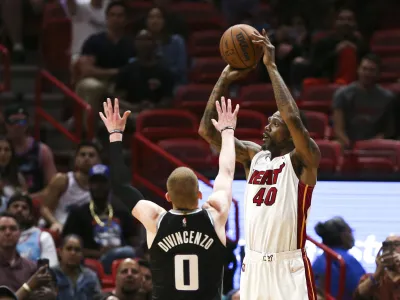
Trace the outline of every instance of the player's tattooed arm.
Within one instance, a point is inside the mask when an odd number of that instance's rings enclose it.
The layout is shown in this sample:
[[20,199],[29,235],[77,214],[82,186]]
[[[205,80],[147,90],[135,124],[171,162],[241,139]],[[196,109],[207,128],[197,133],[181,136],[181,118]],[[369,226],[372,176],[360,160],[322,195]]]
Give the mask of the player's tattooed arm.
[[253,43],[262,46],[264,51],[263,62],[267,69],[272,83],[277,106],[282,118],[287,126],[289,130],[295,146],[294,154],[295,158],[299,158],[301,164],[307,168],[318,168],[321,155],[318,147],[314,140],[310,137],[309,133],[302,122],[299,109],[284,81],[278,71],[275,61],[275,48],[271,43],[264,29],[263,31],[263,35],[256,33],[253,34]]
[[[226,95],[231,82],[244,76],[251,70],[241,70],[243,71],[233,70],[231,67],[227,66],[222,73],[219,79],[215,85],[207,103],[206,108],[200,123],[199,134],[202,137],[219,152],[221,148],[221,135],[215,128],[211,121],[213,119],[217,119],[218,115],[216,108],[216,101],[220,100],[222,96]],[[235,139],[236,161],[242,163],[245,167],[249,167],[252,157],[261,150],[261,147],[255,143],[247,141],[242,141],[236,138]]]

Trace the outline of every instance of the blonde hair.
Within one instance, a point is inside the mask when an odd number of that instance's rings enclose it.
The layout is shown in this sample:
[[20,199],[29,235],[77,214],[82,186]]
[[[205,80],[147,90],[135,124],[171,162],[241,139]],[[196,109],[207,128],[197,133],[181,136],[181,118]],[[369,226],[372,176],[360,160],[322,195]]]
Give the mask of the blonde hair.
[[187,208],[194,205],[198,204],[198,196],[199,188],[198,179],[195,173],[190,169],[186,167],[179,167],[172,172],[168,178],[167,183],[167,190],[170,197],[171,201],[176,207],[181,208]]

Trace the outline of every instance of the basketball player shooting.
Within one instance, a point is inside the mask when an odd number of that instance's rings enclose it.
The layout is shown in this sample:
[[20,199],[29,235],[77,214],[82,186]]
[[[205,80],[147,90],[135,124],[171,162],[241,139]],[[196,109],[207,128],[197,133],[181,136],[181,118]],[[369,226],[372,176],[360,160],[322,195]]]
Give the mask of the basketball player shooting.
[[139,191],[130,185],[129,169],[125,165],[122,152],[122,136],[130,110],[120,116],[118,100],[116,98],[113,106],[109,98],[104,104],[104,113],[99,113],[110,135],[111,178],[113,191],[126,205],[132,213],[146,228],[147,236],[147,243],[150,253],[153,282],[152,298],[159,300],[181,300],[185,299],[198,300],[221,300],[222,284],[226,237],[225,228],[232,200],[232,183],[234,175],[235,161],[234,133],[239,106],[232,112],[231,101],[213,101],[217,112],[214,119],[209,121],[218,133],[221,141],[221,151],[219,159],[219,171],[216,178],[212,194],[201,209],[198,202],[201,197],[198,180],[193,171],[188,168],[183,167],[175,169],[170,175],[167,181],[167,187],[166,200],[172,203],[173,210],[166,211],[155,203],[145,200]]
[[[255,32],[252,37],[253,43],[262,47],[264,52],[263,59],[273,85],[278,111],[271,116],[263,134],[263,146],[252,142],[235,139],[236,158],[245,168],[247,183],[244,204],[246,253],[242,267],[240,293],[241,299],[248,300],[288,300],[317,299],[310,264],[305,252],[307,214],[311,204],[311,195],[317,179],[317,171],[320,159],[320,150],[311,138],[303,123],[301,113],[279,73],[274,58],[274,47],[263,29],[263,35]],[[209,120],[216,117],[215,101],[225,94],[230,83],[246,75],[250,70],[234,70],[228,65],[222,73],[211,94],[200,125],[199,134],[207,141],[216,147],[221,147],[221,138]]]

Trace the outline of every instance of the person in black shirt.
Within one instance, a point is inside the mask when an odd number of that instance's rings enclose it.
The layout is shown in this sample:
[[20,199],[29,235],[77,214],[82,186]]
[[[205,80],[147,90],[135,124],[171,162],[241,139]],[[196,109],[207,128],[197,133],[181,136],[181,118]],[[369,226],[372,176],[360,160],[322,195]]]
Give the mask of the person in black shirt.
[[231,101],[221,98],[221,105],[217,101],[218,121],[213,120],[214,125],[222,137],[222,144],[219,163],[220,167],[219,172],[215,180],[213,192],[202,208],[198,208],[198,200],[201,196],[197,178],[193,171],[185,167],[177,168],[172,172],[167,181],[167,200],[172,203],[173,210],[167,211],[150,201],[143,200],[141,193],[129,184],[129,171],[125,166],[122,156],[122,136],[130,111],[126,111],[121,118],[118,99],[115,99],[114,108],[109,98],[104,104],[104,113],[99,113],[110,135],[110,152],[112,185],[114,193],[132,210],[132,214],[145,226],[147,233],[147,241],[150,253],[150,261],[153,278],[153,299],[162,300],[179,300],[183,299],[200,300],[221,300],[223,269],[226,239],[225,227],[232,199],[232,183],[234,175],[235,161],[234,133],[239,106],[232,112]]

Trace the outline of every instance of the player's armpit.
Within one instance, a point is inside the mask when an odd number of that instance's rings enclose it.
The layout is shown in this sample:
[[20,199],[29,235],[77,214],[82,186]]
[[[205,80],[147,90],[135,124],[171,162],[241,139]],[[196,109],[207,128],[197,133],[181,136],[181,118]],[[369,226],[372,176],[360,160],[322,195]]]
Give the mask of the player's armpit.
[[157,226],[158,220],[161,214],[165,212],[163,208],[152,202],[147,200],[140,200],[132,210],[132,215],[141,222],[146,229],[146,230],[150,232],[155,233],[157,232]]
[[203,208],[209,208],[214,209],[217,215],[218,219],[226,221],[228,217],[232,200],[232,195],[231,191],[220,190],[215,192],[214,192],[210,195],[208,201],[204,204]]

